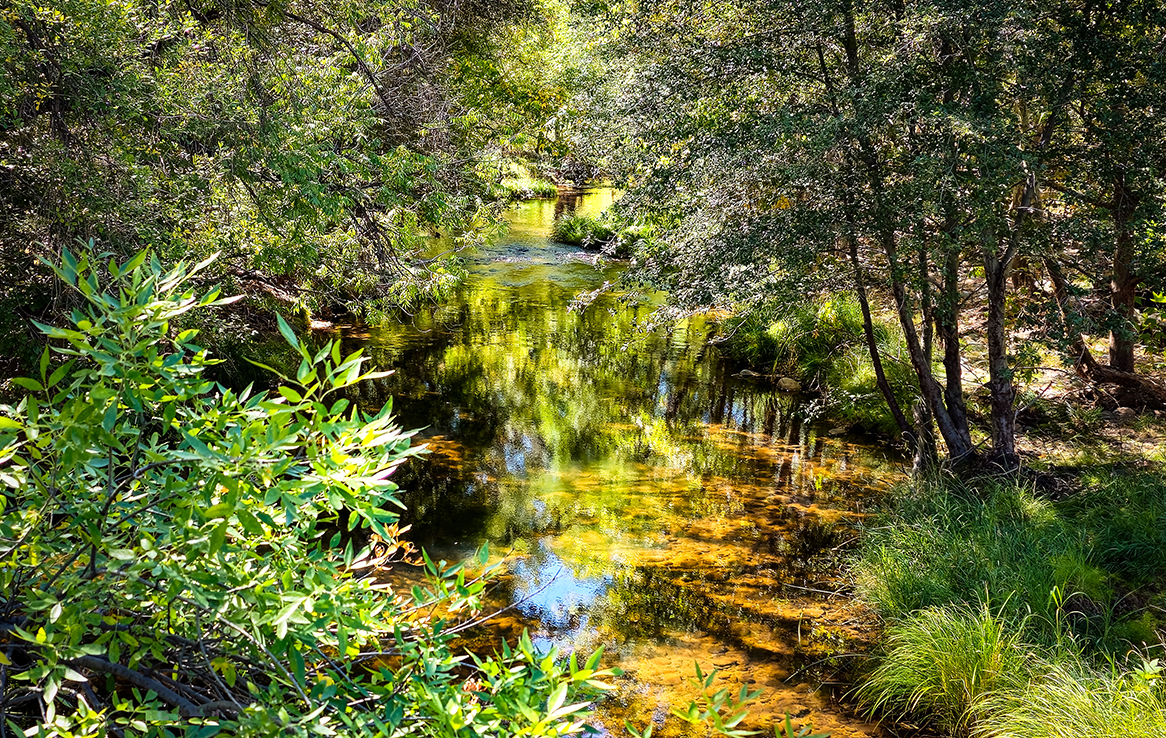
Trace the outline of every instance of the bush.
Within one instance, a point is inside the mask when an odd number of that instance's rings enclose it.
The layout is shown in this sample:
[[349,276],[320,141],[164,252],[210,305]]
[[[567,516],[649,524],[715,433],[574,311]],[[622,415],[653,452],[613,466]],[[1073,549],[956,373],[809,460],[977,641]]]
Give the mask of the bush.
[[310,353],[281,319],[279,328],[301,361],[275,395],[234,392],[203,380],[210,358],[193,342],[196,331],[172,331],[177,317],[219,303],[216,292],[199,296],[185,286],[207,263],[165,271],[143,253],[125,264],[102,265],[66,252],[56,274],[82,298],[69,328],[42,327],[65,362],[57,365],[46,350],[38,378],[16,380],[29,394],[15,406],[0,406],[0,483],[8,489],[0,522],[0,588],[6,594],[2,614],[9,726],[45,735],[150,734],[341,735],[560,735],[580,729],[588,695],[603,687],[595,656],[583,667],[535,651],[527,638],[493,659],[455,655],[450,627],[437,613],[473,612],[484,584],[461,569],[424,559],[432,586],[399,594],[359,574],[364,537],[374,534],[398,551],[396,488],[389,475],[415,451],[385,409],[368,416],[342,397],[346,388],[378,374],[363,371],[360,352],[342,357],[337,342]]

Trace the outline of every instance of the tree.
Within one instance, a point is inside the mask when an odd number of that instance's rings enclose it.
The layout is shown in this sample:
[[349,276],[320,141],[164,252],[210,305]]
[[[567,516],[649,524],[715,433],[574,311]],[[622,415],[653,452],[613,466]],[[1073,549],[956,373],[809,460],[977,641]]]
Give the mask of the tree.
[[[1149,384],[1124,375],[1135,373],[1136,314],[1135,301],[1138,286],[1158,284],[1166,273],[1166,252],[1150,228],[1161,215],[1163,168],[1166,164],[1166,135],[1158,112],[1165,101],[1160,36],[1166,17],[1155,4],[1127,3],[1108,7],[1088,7],[1064,20],[1079,55],[1077,91],[1065,111],[1069,124],[1064,139],[1055,147],[1054,174],[1046,185],[1060,201],[1051,217],[1059,233],[1045,268],[1058,293],[1058,304],[1075,368],[1088,379],[1100,382],[1118,382],[1144,392],[1153,391]],[[1093,327],[1110,332],[1108,366],[1101,366],[1081,337],[1081,330],[1089,326],[1072,293],[1076,283],[1105,296],[1110,308]]]
[[456,653],[457,613],[474,612],[486,578],[424,557],[432,586],[399,593],[366,574],[370,554],[363,542],[376,535],[389,555],[402,551],[393,471],[416,450],[385,408],[371,415],[349,405],[344,389],[378,375],[364,370],[360,352],[343,357],[336,342],[311,352],[281,320],[280,329],[301,359],[295,378],[286,376],[277,396],[231,391],[205,381],[201,373],[213,361],[194,343],[195,331],[174,332],[174,320],[189,312],[222,303],[216,289],[202,295],[189,288],[210,263],[164,269],[144,251],[122,265],[67,251],[55,273],[81,300],[68,328],[42,326],[64,364],[45,351],[39,377],[16,380],[29,394],[16,406],[0,406],[0,482],[7,489],[0,526],[0,580],[6,597],[1,609],[4,729],[59,735],[279,734],[553,736],[579,731],[589,696],[604,688],[597,653],[584,664],[535,651],[528,638],[494,658]]
[[126,259],[148,244],[165,264],[220,253],[213,277],[235,290],[261,298],[260,307],[288,310],[372,306],[443,294],[456,283],[457,265],[423,252],[429,231],[473,235],[496,215],[474,164],[484,141],[481,104],[460,66],[466,34],[475,35],[485,49],[536,14],[534,2],[515,0],[501,13],[494,4],[408,0],[313,2],[166,2],[66,0],[48,6],[17,0],[0,7],[0,247],[0,276],[7,285],[4,314],[17,318],[1,328],[10,354],[29,322],[61,310],[37,255],[54,257],[77,238],[92,239]]
[[[936,3],[830,1],[808,6],[758,0],[729,6],[674,0],[592,3],[587,10],[608,24],[607,53],[626,88],[613,114],[629,192],[624,208],[656,222],[665,236],[640,256],[635,275],[670,289],[675,301],[692,306],[714,304],[739,309],[774,300],[804,301],[806,293],[842,286],[855,291],[863,307],[868,343],[881,391],[905,439],[927,464],[935,428],[954,462],[1016,468],[1015,403],[1018,348],[1010,338],[1017,306],[1010,278],[1021,260],[1039,260],[1056,249],[1044,192],[1062,178],[1060,148],[1075,139],[1070,112],[1085,93],[1084,78],[1097,59],[1081,49],[1089,35],[1075,20],[1081,12],[1075,3],[940,2]],[[913,414],[900,406],[886,379],[871,327],[872,303],[886,296],[904,334],[922,402]],[[988,376],[990,449],[981,454],[972,438],[963,378],[968,346],[964,328],[970,297],[982,313],[981,351]],[[1161,13],[1134,3],[1118,25],[1140,59],[1162,32]],[[1099,161],[1082,149],[1076,172]],[[932,361],[936,340],[943,345],[942,372]]]

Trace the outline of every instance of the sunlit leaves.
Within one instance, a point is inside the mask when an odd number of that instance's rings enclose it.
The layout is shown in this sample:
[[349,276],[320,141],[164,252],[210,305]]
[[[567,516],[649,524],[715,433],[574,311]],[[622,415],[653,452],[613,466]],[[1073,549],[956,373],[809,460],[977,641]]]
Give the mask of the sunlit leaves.
[[[217,302],[217,292],[189,292],[190,277],[208,264],[165,270],[141,253],[129,265],[99,263],[88,248],[52,267],[81,300],[70,330],[45,326],[57,352],[77,358],[51,382],[28,382],[29,398],[18,407],[0,407],[1,480],[21,493],[9,498],[0,529],[0,579],[22,624],[12,631],[22,664],[12,675],[47,711],[8,712],[23,728],[38,724],[62,734],[119,726],[145,733],[183,722],[258,734],[335,732],[378,736],[406,729],[434,736],[472,727],[476,735],[561,735],[579,730],[587,703],[567,698],[599,687],[602,671],[580,682],[557,655],[536,654],[527,639],[504,659],[474,662],[500,679],[487,696],[463,687],[462,658],[451,651],[456,629],[430,617],[435,607],[450,614],[475,611],[486,579],[426,558],[432,587],[405,598],[352,573],[358,552],[375,534],[389,552],[406,550],[398,538],[395,486],[387,477],[417,451],[386,411],[368,417],[332,394],[379,374],[363,371],[360,353],[343,356],[335,343],[312,353],[285,322],[283,335],[308,368],[277,397],[228,390],[202,380],[207,354],[168,328],[175,316]],[[135,686],[128,692],[108,690],[102,675],[115,675]],[[183,694],[225,705],[205,714]],[[369,669],[367,661],[391,657],[394,668]],[[83,697],[69,685],[87,680],[95,691]]]

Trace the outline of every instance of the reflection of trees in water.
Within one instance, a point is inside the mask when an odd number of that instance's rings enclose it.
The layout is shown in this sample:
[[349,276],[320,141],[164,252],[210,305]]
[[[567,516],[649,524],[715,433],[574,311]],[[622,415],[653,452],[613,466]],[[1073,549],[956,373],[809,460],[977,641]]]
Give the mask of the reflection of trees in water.
[[554,211],[554,219],[557,220],[562,217],[576,212],[584,195],[584,191],[579,190],[564,189],[559,191],[555,202]]
[[738,494],[731,500],[712,489],[761,485],[818,497],[813,469],[849,467],[847,459],[832,459],[840,444],[827,444],[799,415],[796,400],[765,383],[733,379],[708,344],[709,325],[697,318],[646,336],[635,328],[648,308],[624,306],[607,294],[582,313],[567,310],[574,292],[546,280],[515,287],[482,275],[455,302],[418,313],[405,325],[374,328],[366,344],[376,368],[397,370],[392,377],[362,384],[353,397],[366,409],[393,399],[395,412],[406,427],[426,426],[423,435],[443,438],[430,458],[411,462],[399,474],[416,540],[476,543],[488,538],[505,544],[533,533],[599,526],[645,538],[658,534],[659,524],[650,513],[665,506],[691,517],[748,515]]

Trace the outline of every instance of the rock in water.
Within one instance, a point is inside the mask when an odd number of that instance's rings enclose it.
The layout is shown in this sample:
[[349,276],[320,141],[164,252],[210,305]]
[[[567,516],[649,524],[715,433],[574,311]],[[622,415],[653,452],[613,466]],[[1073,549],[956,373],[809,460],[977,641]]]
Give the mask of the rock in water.
[[731,375],[735,377],[750,378],[754,378],[761,377],[764,376],[754,371],[748,369],[744,369],[736,374]]
[[777,383],[778,390],[789,392],[801,391],[801,384],[797,380],[787,377],[781,377]]

